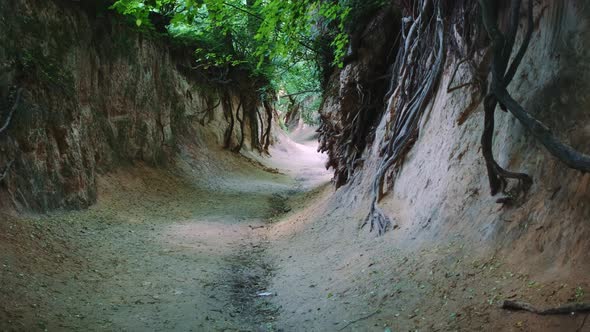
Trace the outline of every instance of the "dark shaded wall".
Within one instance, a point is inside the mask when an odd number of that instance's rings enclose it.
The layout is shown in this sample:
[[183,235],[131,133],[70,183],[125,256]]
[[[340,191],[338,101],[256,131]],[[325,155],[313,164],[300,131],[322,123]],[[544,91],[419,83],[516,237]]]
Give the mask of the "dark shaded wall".
[[0,171],[12,161],[12,166],[0,186],[0,201],[2,205],[41,211],[57,208],[84,208],[96,201],[96,175],[118,166],[140,161],[153,165],[164,164],[174,155],[179,137],[186,132],[201,110],[208,109],[212,90],[199,83],[194,73],[187,70],[191,63],[190,48],[173,46],[162,37],[137,32],[122,19],[87,2],[31,0],[0,1],[0,113],[3,124],[15,99],[16,91],[22,88],[22,97],[7,131],[0,135]]

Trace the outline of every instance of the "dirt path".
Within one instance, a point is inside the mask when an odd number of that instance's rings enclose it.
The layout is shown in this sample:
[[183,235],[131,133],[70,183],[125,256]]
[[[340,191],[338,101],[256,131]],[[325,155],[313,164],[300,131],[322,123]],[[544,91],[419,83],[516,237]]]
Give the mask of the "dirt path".
[[[540,317],[529,313],[507,312],[499,309],[497,303],[501,299],[518,299],[546,306],[588,300],[589,283],[583,278],[538,278],[508,264],[495,252],[477,252],[459,237],[445,242],[420,245],[399,238],[400,231],[388,237],[378,237],[359,230],[356,222],[364,217],[360,199],[341,190],[335,194],[327,183],[330,178],[313,146],[298,145],[285,139],[274,148],[271,160],[253,154],[249,160],[224,151],[214,151],[185,147],[175,166],[165,170],[138,165],[101,177],[99,185],[100,203],[85,211],[59,212],[43,215],[0,214],[0,331],[402,331],[589,331],[586,314]],[[271,296],[256,296],[269,291]]]
[[[2,232],[0,260],[4,263],[0,277],[4,285],[0,293],[6,300],[0,306],[0,330],[181,331],[272,331],[279,309],[269,302],[270,297],[256,295],[267,290],[274,266],[267,259],[265,233],[270,221],[289,210],[288,197],[311,187],[323,176],[322,181],[330,178],[324,171],[313,170],[322,166],[322,161],[316,155],[317,162],[309,168],[286,170],[287,174],[262,169],[250,161],[225,154],[220,160],[206,159],[193,151],[186,150],[176,173],[140,166],[103,177],[100,184],[101,197],[99,204],[86,211],[54,213],[50,215],[11,218]],[[33,252],[30,239],[43,244]],[[279,161],[272,165],[287,165],[287,161]],[[302,147],[306,152],[314,153],[312,149]],[[29,264],[37,258],[37,265]]]

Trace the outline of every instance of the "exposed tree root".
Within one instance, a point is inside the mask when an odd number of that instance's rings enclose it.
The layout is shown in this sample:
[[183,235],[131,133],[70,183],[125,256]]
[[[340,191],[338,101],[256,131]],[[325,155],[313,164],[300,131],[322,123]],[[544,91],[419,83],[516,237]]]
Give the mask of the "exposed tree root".
[[539,140],[552,155],[571,168],[586,172],[590,172],[590,156],[582,153],[570,146],[562,142],[554,136],[550,129],[532,116],[509,95],[505,88],[497,87],[493,89],[494,93],[498,98],[507,108],[521,123],[524,127],[530,131],[533,136]]
[[251,147],[261,152],[261,148],[259,136],[258,108],[256,104],[251,101],[246,104],[248,108],[243,110],[247,112],[250,130],[250,141]]
[[501,306],[502,309],[510,310],[515,311],[526,311],[534,313],[540,315],[557,315],[577,313],[586,312],[590,312],[590,303],[570,303],[559,306],[553,308],[539,309],[535,307],[528,303],[524,302],[508,300],[504,300]]
[[371,209],[363,225],[369,223],[371,230],[375,229],[382,235],[391,225],[391,221],[377,205],[384,194],[384,182],[389,169],[399,163],[416,140],[418,132],[418,124],[432,97],[440,76],[444,62],[445,51],[444,36],[444,25],[442,17],[442,6],[439,0],[422,0],[419,5],[420,10],[417,18],[409,17],[403,18],[404,25],[409,25],[402,28],[403,39],[396,60],[400,62],[394,65],[395,71],[390,85],[394,90],[389,99],[386,114],[391,114],[391,119],[388,123],[386,139],[381,150],[383,158],[376,175],[372,189],[372,200]]
[[[246,125],[249,129],[251,147],[257,150],[261,153],[268,153],[268,149],[271,141],[271,134],[273,110],[271,104],[263,98],[262,103],[265,109],[265,113],[266,119],[263,118],[258,107],[257,102],[253,99],[248,97],[240,96],[238,105],[235,111],[235,121],[231,101],[228,96],[223,103],[225,117],[228,122],[228,127],[225,132],[224,141],[225,148],[230,149],[234,152],[238,153],[243,148],[246,136]],[[239,139],[237,145],[232,147],[231,142],[236,120],[239,125]]]
[[[493,156],[493,138],[495,123],[494,119],[496,108],[498,101],[495,95],[489,93],[484,100],[484,129],[481,140],[482,147],[482,151],[486,164],[492,197],[501,191],[508,195],[508,197],[517,196],[526,193],[532,184],[532,179],[527,174],[521,173],[509,172],[498,165]],[[499,82],[497,76],[493,74],[492,85],[497,84],[509,84],[513,76],[504,76],[508,67],[515,71],[513,68],[517,67],[522,57],[515,58],[513,63],[509,66],[510,55],[515,40],[515,36],[517,32],[521,0],[513,0],[511,7],[511,26],[509,29],[509,35],[505,38],[499,31],[495,22],[496,21],[495,12],[487,0],[480,0],[481,10],[485,27],[492,39],[493,56],[492,63],[492,72],[497,72],[502,73],[502,77]],[[515,179],[519,182],[512,190],[512,194],[508,194],[508,179]],[[528,45],[530,38],[524,40],[518,53],[523,55]],[[529,16],[532,17],[532,1],[529,1]],[[527,28],[529,31],[528,35],[532,34],[532,23]],[[500,202],[506,201],[501,198]],[[506,108],[501,104],[502,109]],[[511,48],[507,51],[505,48]],[[495,32],[489,32],[495,30]]]
[[[224,139],[224,148],[231,149],[231,142],[234,129],[235,123],[232,104],[230,97],[226,95],[223,99],[223,104],[224,116],[228,122],[228,127],[225,132]],[[238,113],[241,106],[241,99],[236,111]]]
[[352,55],[347,57],[350,63],[345,60],[345,68],[341,71],[335,71],[333,78],[337,74],[341,75],[342,80],[337,84],[328,85],[324,94],[338,98],[328,98],[323,101],[328,104],[321,115],[321,125],[318,131],[320,140],[319,151],[328,153],[328,162],[325,167],[334,169],[334,182],[337,189],[349,181],[362,163],[361,158],[363,153],[367,147],[374,139],[375,128],[381,119],[385,110],[385,96],[388,90],[387,84],[383,84],[383,80],[391,77],[391,52],[400,42],[399,38],[391,38],[377,41],[372,35],[380,36],[399,31],[399,27],[394,24],[399,18],[391,8],[383,8],[369,24],[361,23],[354,27],[354,34],[351,38],[350,49],[353,54],[357,53],[357,48],[371,50],[371,52],[361,52],[356,56]]
[[451,93],[452,92],[474,84],[477,83],[476,78],[473,80],[466,83],[464,83],[458,84],[453,86],[452,84],[454,83],[456,76],[458,70],[463,63],[467,63],[472,72],[475,73],[475,67],[472,62],[470,58],[465,58],[456,63],[456,64],[448,84],[447,87],[447,93]]
[[3,171],[0,174],[0,182],[1,182],[5,179],[9,172],[12,165],[14,164],[15,160],[11,160],[5,167]]
[[[533,8],[533,0],[528,0],[527,21],[527,29],[522,44],[511,62],[510,58],[514,45],[518,28],[521,0],[512,0],[510,26],[506,36],[498,28],[495,6],[495,2],[490,0],[479,0],[485,29],[488,33],[492,43],[493,58],[491,68],[492,75],[491,90],[484,102],[484,130],[481,141],[483,154],[485,159],[490,184],[491,194],[495,195],[501,191],[511,197],[518,196],[527,192],[532,184],[532,178],[526,174],[522,173],[509,172],[498,165],[493,156],[492,144],[493,146],[494,114],[498,103],[502,109],[510,111],[532,135],[540,141],[551,154],[570,167],[585,172],[590,171],[590,156],[586,155],[559,141],[546,126],[525,111],[523,107],[511,97],[506,88],[512,80],[522,60],[530,42],[534,27]],[[508,182],[511,178],[517,180],[517,185],[508,191]],[[502,203],[511,200],[499,199]]]
[[[0,130],[0,135],[6,131],[10,124],[13,116],[21,101],[22,93],[23,89],[19,88],[16,93],[15,100],[9,111],[5,121]],[[5,166],[3,170],[0,174],[0,182],[2,182],[6,177],[15,161],[14,158]]]
[[[496,107],[513,114],[526,129],[555,157],[570,167],[585,172],[590,172],[590,155],[585,154],[562,142],[542,123],[525,110],[508,92],[507,87],[514,78],[528,48],[535,26],[533,14],[533,0],[528,0],[527,18],[521,44],[515,48],[519,28],[521,7],[524,0],[511,0],[508,27],[504,33],[498,27],[498,2],[491,0],[478,0],[479,4],[450,3],[439,0],[400,1],[406,15],[402,20],[401,39],[395,61],[391,67],[391,79],[386,93],[387,105],[383,116],[388,116],[385,137],[378,148],[381,158],[372,187],[372,199],[370,211],[362,226],[368,224],[382,235],[392,224],[392,220],[379,208],[378,203],[386,192],[392,190],[390,182],[394,169],[402,163],[404,157],[416,140],[418,133],[418,123],[431,101],[444,66],[445,46],[449,44],[459,59],[451,73],[451,79],[446,88],[449,93],[474,85],[477,95],[456,122],[461,125],[483,100],[484,110],[484,125],[481,141],[482,152],[485,162],[492,196],[504,193],[496,202],[504,204],[512,204],[523,198],[532,186],[533,180],[528,174],[506,170],[494,158],[493,145]],[[366,123],[364,107],[353,107],[352,111],[341,107],[339,115],[322,115],[320,130],[320,152],[328,151],[330,157],[327,167],[334,167],[336,187],[346,183],[362,156],[363,151],[356,140],[368,132],[361,127]],[[458,9],[458,14],[450,16],[451,25],[455,30],[445,34],[442,8],[448,11]],[[456,83],[458,68],[467,64],[472,77],[467,83]],[[356,87],[359,101],[371,100],[371,89],[365,89],[358,81]],[[353,91],[341,84],[340,98],[353,95]],[[447,44],[444,39],[445,35],[455,35]],[[488,44],[491,39],[491,46],[480,53]],[[483,24],[475,19],[481,15]],[[477,56],[479,63],[474,63]]]
[[[241,107],[236,108],[236,118],[240,126],[240,139],[238,145],[232,149],[232,151],[237,153],[237,152],[241,151],[242,148],[244,143],[245,137],[245,131],[244,110],[244,106],[242,102],[243,101],[240,101],[240,105]],[[242,116],[240,119],[240,108],[242,111]],[[242,100],[241,97],[240,100]]]
[[13,116],[20,103],[21,99],[22,92],[22,88],[19,88],[16,93],[15,101],[13,105],[10,109],[4,123],[0,129],[0,134],[2,134],[9,126],[11,122]]
[[266,129],[263,134],[262,137],[261,142],[263,149],[264,152],[268,153],[268,150],[271,143],[271,134],[273,114],[273,109],[271,104],[266,98],[263,102],[263,106],[265,110],[266,114],[266,121],[267,119]]
[[[200,121],[203,125],[206,118],[213,119],[213,112],[221,105],[224,119],[227,123],[223,136],[223,144],[224,148],[237,153],[241,151],[245,142],[248,138],[251,148],[259,151],[260,153],[267,152],[271,141],[271,134],[273,111],[272,105],[268,99],[274,93],[261,93],[258,88],[263,82],[254,81],[237,87],[218,87],[217,91],[218,99],[213,106],[209,106],[198,114],[205,114]],[[205,101],[207,105],[212,105],[214,103],[209,98]],[[265,107],[264,114],[260,109],[261,105]]]
[[[222,102],[222,98],[220,98],[215,105],[197,113],[202,114],[203,114],[203,116],[199,121],[201,125],[205,125],[205,119],[208,118],[208,122],[210,122],[213,118],[213,112]],[[206,104],[208,105],[210,104],[209,99],[210,98],[206,98]],[[224,112],[224,116],[226,115]]]
[[339,329],[339,331],[341,331],[345,329],[351,325],[363,320],[370,318],[381,312],[381,310],[377,310],[377,311],[361,317],[352,321],[348,322],[346,325]]

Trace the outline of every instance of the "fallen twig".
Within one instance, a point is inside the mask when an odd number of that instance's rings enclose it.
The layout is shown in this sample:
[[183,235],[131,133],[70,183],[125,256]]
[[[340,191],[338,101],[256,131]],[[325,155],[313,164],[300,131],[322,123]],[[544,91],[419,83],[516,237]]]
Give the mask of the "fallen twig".
[[358,322],[369,318],[381,312],[382,311],[378,310],[372,313],[361,317],[355,320],[348,322],[346,325],[339,329],[340,332],[349,326]]
[[590,303],[570,303],[562,305],[557,307],[544,309],[539,309],[534,307],[530,304],[525,302],[508,300],[504,300],[501,307],[502,309],[514,311],[528,311],[540,315],[553,315],[568,314],[584,312],[590,312]]

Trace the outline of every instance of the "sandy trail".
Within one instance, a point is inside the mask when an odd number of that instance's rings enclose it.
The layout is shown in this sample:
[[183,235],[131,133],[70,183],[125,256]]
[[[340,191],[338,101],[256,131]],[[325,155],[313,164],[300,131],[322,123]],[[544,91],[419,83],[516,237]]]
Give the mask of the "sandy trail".
[[[0,231],[0,331],[387,331],[589,331],[587,314],[539,317],[529,313],[508,313],[498,308],[497,301],[508,298],[549,305],[585,300],[588,282],[574,278],[550,280],[519,272],[494,252],[476,253],[459,238],[440,243],[418,246],[399,238],[398,232],[382,238],[358,229],[358,222],[365,217],[361,199],[340,190],[335,195],[328,183],[331,176],[324,168],[324,161],[312,144],[297,144],[285,137],[279,137],[281,142],[273,148],[272,159],[251,154],[249,159],[221,150],[199,149],[187,143],[174,166],[166,170],[137,165],[100,177],[98,204],[85,211],[57,212],[46,215],[1,214]],[[313,132],[295,132],[298,138],[312,138]],[[257,297],[258,293],[268,291],[273,296]]]
[[[47,216],[34,216],[12,219],[11,228],[5,232],[12,237],[0,240],[4,247],[0,258],[5,264],[0,276],[3,282],[2,295],[8,300],[0,304],[0,330],[183,331],[217,331],[272,330],[279,311],[267,298],[255,296],[266,289],[274,267],[267,261],[265,233],[270,221],[289,210],[288,197],[329,181],[330,175],[323,168],[323,160],[313,147],[297,144],[285,139],[285,143],[273,152],[273,159],[256,157],[268,166],[264,170],[250,160],[221,151],[206,154],[186,148],[175,172],[166,171],[140,166],[102,177],[99,187],[101,193],[99,204],[86,211],[52,213]],[[33,267],[23,253],[30,224],[40,226],[41,241],[51,244],[40,248],[35,257],[48,256]],[[280,167],[281,173],[267,171]]]

